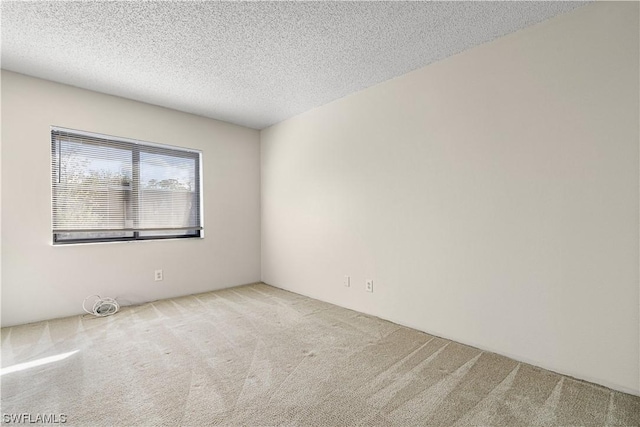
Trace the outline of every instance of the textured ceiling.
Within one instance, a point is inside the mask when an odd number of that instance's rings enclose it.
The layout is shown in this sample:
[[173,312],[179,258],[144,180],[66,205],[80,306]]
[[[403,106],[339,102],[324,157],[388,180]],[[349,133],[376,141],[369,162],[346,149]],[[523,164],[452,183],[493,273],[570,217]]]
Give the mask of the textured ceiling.
[[261,129],[302,112],[472,47],[578,7],[582,2],[226,2],[44,2],[2,1],[2,68],[38,77]]

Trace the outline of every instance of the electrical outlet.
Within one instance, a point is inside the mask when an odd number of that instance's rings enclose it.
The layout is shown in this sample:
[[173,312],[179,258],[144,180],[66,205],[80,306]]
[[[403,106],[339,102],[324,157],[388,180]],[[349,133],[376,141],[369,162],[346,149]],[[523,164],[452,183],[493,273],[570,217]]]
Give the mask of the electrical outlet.
[[346,287],[350,287],[350,277],[348,276],[344,276],[343,283],[344,286]]
[[365,290],[372,293],[373,291],[373,280],[367,280],[366,283]]
[[154,275],[155,281],[162,281],[163,279],[163,270],[155,270],[155,277]]

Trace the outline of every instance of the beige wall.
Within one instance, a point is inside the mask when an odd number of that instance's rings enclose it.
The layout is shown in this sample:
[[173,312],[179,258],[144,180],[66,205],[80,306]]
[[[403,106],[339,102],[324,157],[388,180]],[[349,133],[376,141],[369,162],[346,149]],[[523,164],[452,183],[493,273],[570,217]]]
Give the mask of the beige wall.
[[[92,294],[115,297],[126,304],[194,293],[258,281],[260,277],[259,186],[259,135],[257,131],[213,120],[8,72],[2,71],[2,325],[6,326],[80,313],[83,299]],[[196,239],[58,246],[51,246],[50,131],[52,125],[202,150],[205,239]],[[154,282],[155,269],[164,269],[164,281]]]
[[[289,119],[262,132],[262,278],[267,283],[367,313],[628,392],[639,394],[639,130],[638,3],[595,3]],[[374,294],[364,292],[365,279],[374,279]],[[352,276],[351,288],[341,285],[344,274]]]

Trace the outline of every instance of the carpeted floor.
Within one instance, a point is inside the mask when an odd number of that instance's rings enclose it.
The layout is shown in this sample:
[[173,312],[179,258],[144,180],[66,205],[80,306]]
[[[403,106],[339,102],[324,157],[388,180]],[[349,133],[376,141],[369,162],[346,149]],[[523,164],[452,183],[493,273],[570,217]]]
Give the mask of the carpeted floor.
[[[168,425],[226,425],[345,426],[368,425],[393,426],[436,426],[640,425],[640,398],[577,380],[395,324],[261,284],[257,284],[126,308],[110,318],[79,316],[2,329],[2,366],[9,369],[1,378],[2,415],[5,423],[7,414],[65,414],[67,425],[101,426]],[[52,355],[66,358],[11,373],[11,367],[30,361],[47,361]]]

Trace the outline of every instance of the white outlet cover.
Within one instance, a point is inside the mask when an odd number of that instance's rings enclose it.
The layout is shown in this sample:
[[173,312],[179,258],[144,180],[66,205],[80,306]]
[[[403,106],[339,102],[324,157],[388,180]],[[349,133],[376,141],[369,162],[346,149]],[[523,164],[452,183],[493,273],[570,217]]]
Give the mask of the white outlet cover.
[[343,285],[346,287],[350,287],[350,277],[348,276],[344,276],[343,281]]
[[373,280],[367,280],[365,290],[368,292],[373,292]]

